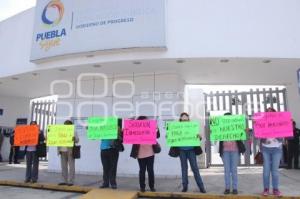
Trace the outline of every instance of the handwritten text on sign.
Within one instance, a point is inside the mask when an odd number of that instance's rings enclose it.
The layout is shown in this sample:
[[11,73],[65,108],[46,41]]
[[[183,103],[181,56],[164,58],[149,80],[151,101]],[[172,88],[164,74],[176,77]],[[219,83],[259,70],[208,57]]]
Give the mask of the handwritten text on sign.
[[242,140],[246,140],[246,131],[245,133],[246,127],[246,120],[245,115],[227,115],[225,116],[214,116],[210,117],[210,132],[211,130],[210,139],[212,141],[227,141]]
[[94,140],[109,139],[117,139],[118,135],[118,119],[114,117],[91,117],[89,118],[88,119],[88,139]]
[[124,124],[123,139],[124,143],[127,144],[156,144],[157,123],[155,120],[125,120]]
[[21,126],[18,126],[15,128],[14,143],[15,146],[33,146],[38,144],[39,129],[38,126],[34,125],[25,125]]
[[168,146],[200,146],[199,132],[200,128],[198,122],[167,122],[167,142]]
[[254,133],[255,137],[260,138],[275,138],[292,137],[293,135],[293,130],[291,114],[290,112],[263,112],[261,113],[255,113],[253,117],[254,123]]
[[73,138],[74,136],[74,125],[50,125],[48,126],[47,141],[47,146],[53,146],[68,147],[72,147],[74,144]]

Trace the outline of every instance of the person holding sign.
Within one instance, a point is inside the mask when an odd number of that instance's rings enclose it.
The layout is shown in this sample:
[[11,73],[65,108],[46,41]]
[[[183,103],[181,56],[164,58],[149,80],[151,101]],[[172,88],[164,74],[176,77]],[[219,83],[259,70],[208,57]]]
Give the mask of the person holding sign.
[[[270,136],[269,138],[265,137],[266,138],[261,139],[261,145],[263,157],[263,182],[264,190],[262,194],[264,196],[269,196],[270,179],[270,175],[272,175],[273,195],[277,196],[281,196],[282,195],[280,191],[279,190],[279,173],[278,171],[282,154],[282,149],[283,139],[281,138],[272,136],[272,139]],[[254,122],[254,130],[257,130],[265,125],[259,122],[259,119],[255,119]],[[267,113],[270,112],[276,112],[276,110],[270,107],[266,110]],[[267,124],[267,128],[273,128],[273,123],[272,121],[272,125]],[[267,114],[264,115],[266,115],[267,118]]]
[[117,139],[102,139],[101,142],[100,146],[101,152],[101,160],[103,168],[103,184],[98,188],[108,188],[110,183],[112,189],[117,189],[116,177],[117,171],[118,160],[119,156],[119,152],[120,152],[124,151],[122,135],[122,119],[118,119],[116,124],[118,132],[118,136]]
[[26,161],[26,172],[25,181],[23,182],[27,183],[29,182],[36,183],[38,179],[39,161],[38,152],[39,148],[37,146],[44,143],[45,139],[43,131],[40,131],[36,121],[31,121],[30,126],[34,126],[37,128],[38,132],[38,140],[37,145],[33,145],[27,146],[25,147]]
[[[59,154],[61,158],[61,162],[62,174],[63,182],[59,183],[58,185],[64,185],[73,186],[75,178],[75,159],[73,155],[73,148],[74,146],[70,147],[58,147],[58,154]],[[79,142],[79,139],[77,134],[76,131],[73,137],[73,141],[74,145]],[[69,120],[65,120],[64,125],[73,125],[73,122]]]
[[[244,153],[245,151],[245,147],[242,141],[240,140],[231,140],[233,141],[227,140],[229,141],[220,141],[219,148],[219,152],[223,162],[224,166],[224,170],[225,188],[224,194],[230,194],[231,180],[232,182],[232,187],[233,189],[232,194],[238,194],[238,180],[237,167],[239,163],[240,155],[240,153]],[[225,113],[224,116],[229,116],[232,114],[230,113]]]
[[[155,188],[154,164],[155,150],[154,148],[158,145],[154,144],[133,144],[130,156],[138,160],[139,168],[139,180],[140,188],[141,192],[145,192],[146,185],[145,182],[145,175],[147,169],[148,174],[149,186],[151,191],[154,192],[156,191]],[[149,119],[145,116],[140,116],[136,119],[139,120],[146,120]],[[156,134],[156,138],[160,138],[160,133],[158,128],[157,130]]]
[[[200,150],[201,148],[200,147],[200,143],[198,147],[190,146],[174,147],[174,149],[178,150],[181,164],[182,179],[182,183],[183,187],[182,192],[187,192],[188,188],[188,160],[189,162],[194,175],[195,180],[201,193],[206,193],[206,192],[203,181],[200,174],[197,162],[196,155],[199,155],[203,152],[199,153],[196,152]],[[181,113],[179,121],[182,122],[186,122],[190,121],[189,115],[188,114],[184,112],[185,113]],[[199,134],[199,138],[201,141],[201,137]]]

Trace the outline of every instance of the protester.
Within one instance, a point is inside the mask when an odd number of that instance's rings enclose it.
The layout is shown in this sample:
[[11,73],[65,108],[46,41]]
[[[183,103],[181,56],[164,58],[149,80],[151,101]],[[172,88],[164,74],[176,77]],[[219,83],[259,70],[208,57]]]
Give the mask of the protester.
[[[58,147],[58,152],[61,158],[62,177],[63,181],[64,182],[59,183],[59,185],[65,185],[72,186],[74,185],[75,175],[75,159],[73,155],[73,147]],[[74,138],[73,136],[74,145],[80,141],[76,132],[74,132]],[[69,120],[64,121],[64,125],[73,125],[73,122]]]
[[99,187],[102,188],[108,188],[110,183],[112,189],[117,189],[117,185],[116,178],[119,153],[120,152],[124,151],[124,147],[122,143],[123,142],[122,135],[122,119],[118,119],[118,139],[114,140],[102,140],[100,145],[101,153],[101,160],[103,168],[103,184]]
[[[139,178],[140,190],[141,192],[145,192],[146,185],[145,182],[145,175],[147,169],[148,174],[149,186],[151,191],[154,192],[156,191],[155,186],[154,162],[155,156],[154,149],[155,145],[140,144],[134,144],[132,147],[131,154],[130,156],[138,160],[139,168]],[[139,120],[146,120],[149,119],[145,116],[140,116],[136,119]],[[159,138],[160,134],[159,130],[157,130],[157,138]]]
[[[266,139],[261,139],[261,149],[263,156],[263,182],[264,190],[262,194],[263,196],[267,196],[271,193],[269,192],[270,188],[270,175],[272,175],[272,179],[273,195],[277,196],[281,196],[282,195],[280,191],[279,190],[279,173],[278,171],[281,158],[282,154],[282,147],[283,139],[281,138],[270,138]],[[276,110],[270,107],[265,111],[268,112],[276,112]]]
[[[239,163],[240,157],[240,153],[244,153],[245,151],[245,147],[242,141],[220,141],[219,150],[220,155],[222,159],[224,166],[224,171],[225,189],[224,194],[230,194],[231,184],[232,181],[232,194],[238,194],[238,175],[237,168]],[[225,116],[227,115],[231,115],[231,113],[226,113]]]
[[[199,147],[192,147],[188,146],[186,147],[174,147],[174,149],[178,151],[180,159],[181,165],[182,179],[182,183],[183,187],[182,192],[187,192],[188,188],[188,160],[189,162],[194,175],[195,180],[201,193],[206,193],[206,192],[203,181],[200,174],[197,162],[196,155],[201,155],[202,151],[199,145]],[[179,121],[182,122],[186,122],[190,121],[189,115],[186,113],[181,113]],[[198,137],[201,139],[201,136]],[[200,151],[201,150],[201,152],[197,152]]]
[[[38,179],[39,163],[38,150],[40,150],[41,149],[36,146],[44,143],[45,139],[43,132],[39,130],[38,140],[38,144],[33,146],[27,146],[25,147],[26,161],[26,170],[25,183],[32,182],[32,183],[36,183]],[[37,125],[37,121],[33,121],[29,124],[32,125]]]

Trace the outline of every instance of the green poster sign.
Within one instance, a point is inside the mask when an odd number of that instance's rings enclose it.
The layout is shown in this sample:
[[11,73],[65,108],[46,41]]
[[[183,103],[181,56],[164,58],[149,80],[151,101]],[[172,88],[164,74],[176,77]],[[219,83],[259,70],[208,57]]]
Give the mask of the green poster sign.
[[74,125],[49,125],[47,131],[47,146],[69,147],[75,146],[74,145],[74,140],[73,142],[74,133],[74,129],[75,129]]
[[212,141],[229,141],[242,140],[246,140],[246,131],[245,133],[246,125],[246,119],[245,115],[228,115],[226,116],[214,116],[210,117],[210,132],[211,130],[210,139]]
[[179,122],[175,121],[177,122],[167,122],[167,145],[170,146],[200,146],[199,131],[200,133],[200,126],[198,122]]
[[88,139],[93,140],[98,140],[113,139],[117,139],[118,137],[118,119],[115,117],[92,117],[88,118],[88,131],[87,133]]

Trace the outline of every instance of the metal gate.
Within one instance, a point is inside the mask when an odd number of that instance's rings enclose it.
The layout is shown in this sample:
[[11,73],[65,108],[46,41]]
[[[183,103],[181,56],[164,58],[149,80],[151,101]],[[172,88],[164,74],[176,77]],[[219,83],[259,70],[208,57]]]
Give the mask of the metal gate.
[[[256,112],[264,112],[268,107],[272,107],[279,111],[287,111],[286,89],[272,88],[267,89],[263,89],[255,89],[257,90],[250,89],[250,91],[244,92],[233,91],[223,92],[215,92],[205,93],[205,106],[206,130],[206,137],[209,138],[210,133],[209,126],[209,116],[214,115],[223,114],[226,112],[230,112],[233,114],[242,114],[246,115],[247,121],[247,126],[250,130],[250,134],[249,138],[245,143],[246,149],[247,149],[245,154],[241,156],[240,164],[244,166],[249,166],[254,165],[254,157],[257,152],[259,148],[259,141],[254,138],[252,128],[252,115]],[[207,154],[206,159],[207,163],[207,167],[221,165],[222,163],[218,153],[218,143],[210,142],[207,138],[206,149]]]
[[39,125],[41,130],[45,133],[46,131],[46,129],[49,124],[53,124],[55,123],[56,113],[56,101],[40,100],[38,101],[33,101],[31,104],[31,121],[36,121]]
[[[39,123],[40,129],[44,132],[44,136],[47,132],[47,126],[50,124],[55,124],[56,122],[56,101],[54,100],[33,100],[31,103],[31,121],[36,121],[38,125]],[[43,158],[40,159],[47,162],[47,157]]]

